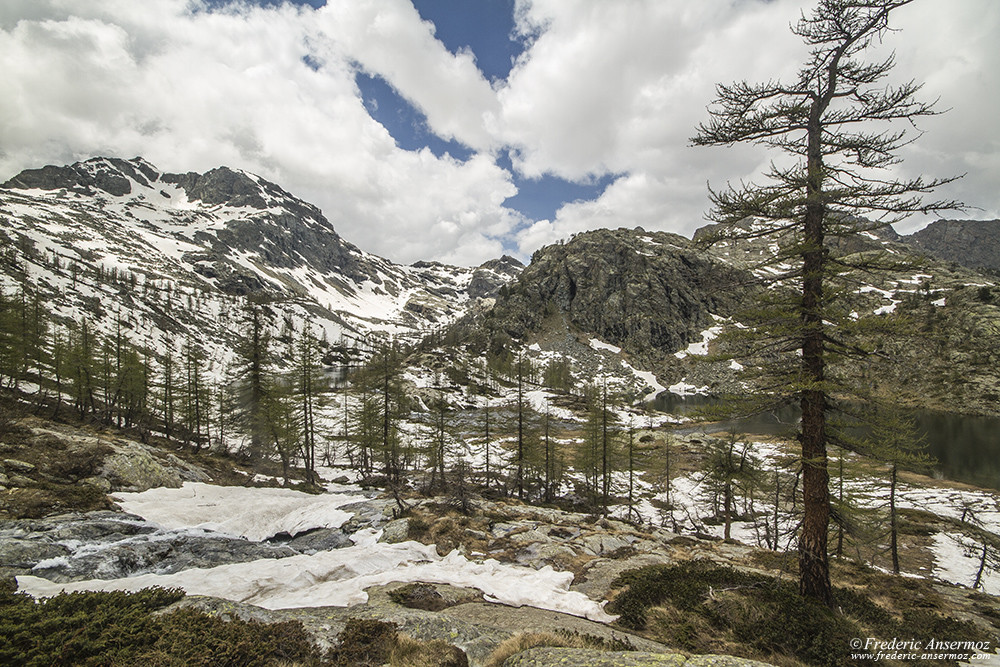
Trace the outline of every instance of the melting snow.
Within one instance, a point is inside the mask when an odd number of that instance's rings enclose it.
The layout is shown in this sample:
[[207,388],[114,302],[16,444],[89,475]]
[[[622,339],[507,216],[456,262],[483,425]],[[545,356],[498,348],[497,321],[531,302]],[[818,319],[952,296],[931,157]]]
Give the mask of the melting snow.
[[365,500],[364,496],[340,494],[314,495],[287,489],[232,487],[217,486],[203,483],[186,482],[181,489],[157,488],[139,493],[119,493],[112,496],[125,511],[137,515],[168,530],[198,528],[246,538],[255,541],[261,541],[282,533],[292,536],[316,528],[339,528],[351,518],[352,514],[337,508],[344,505]]
[[594,602],[582,593],[568,591],[574,576],[569,572],[558,572],[547,566],[538,570],[500,563],[492,559],[477,564],[455,551],[442,558],[436,554],[435,547],[413,542],[390,544],[373,542],[374,535],[367,535],[354,546],[315,554],[231,564],[208,569],[197,568],[169,575],[150,574],[114,580],[94,580],[62,584],[31,576],[17,577],[19,588],[37,597],[52,596],[64,591],[122,590],[135,591],[149,586],[178,587],[193,595],[208,595],[273,609],[322,606],[346,606],[365,603],[368,597],[365,588],[389,583],[418,581],[478,588],[486,594],[487,600],[514,606],[526,605],[574,615],[609,623],[617,618],[605,612],[601,603]]
[[708,386],[699,387],[687,383],[682,379],[681,381],[667,388],[670,392],[682,396],[695,395],[708,393]]
[[[718,337],[722,331],[722,325],[717,325],[705,330],[700,333],[702,341],[689,344],[685,350],[675,352],[674,356],[679,359],[683,359],[689,355],[704,356],[708,355],[708,346],[710,341]],[[716,320],[721,319],[713,315]]]
[[[934,543],[935,574],[941,579],[971,587],[975,581],[979,567],[982,547],[960,533],[946,532],[933,535]],[[993,595],[1000,595],[1000,578],[989,576],[988,567],[981,583],[984,592]]]
[[606,350],[616,354],[621,353],[622,349],[621,348],[601,341],[595,338],[590,338],[589,343],[590,347],[596,350]]
[[[179,587],[191,594],[214,596],[274,609],[315,606],[345,606],[367,602],[367,587],[395,582],[422,581],[482,589],[487,600],[514,606],[527,605],[607,622],[616,619],[582,593],[569,591],[573,573],[556,571],[547,566],[537,570],[490,560],[472,562],[456,550],[442,558],[432,546],[410,541],[396,544],[378,543],[381,532],[368,528],[352,535],[354,546],[312,554],[223,565],[213,568],[195,568],[172,574],[148,574],[112,580],[93,580],[63,584],[32,576],[18,577],[19,588],[37,597],[54,595],[64,591],[101,590],[137,590],[150,586]],[[179,489],[159,488],[136,494],[118,494],[114,496],[126,510],[171,529],[206,528],[259,540],[278,533],[294,534],[316,526],[339,527],[352,515],[337,508],[365,498],[347,494],[328,494],[314,496],[290,490],[215,486],[189,482]]]

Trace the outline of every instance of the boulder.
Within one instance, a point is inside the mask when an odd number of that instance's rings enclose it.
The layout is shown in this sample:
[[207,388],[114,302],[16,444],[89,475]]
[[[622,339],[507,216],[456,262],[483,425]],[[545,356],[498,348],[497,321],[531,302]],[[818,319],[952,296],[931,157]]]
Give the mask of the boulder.
[[409,520],[406,518],[392,520],[383,527],[383,533],[379,541],[387,543],[396,543],[403,542],[408,540],[409,526]]
[[40,562],[69,554],[70,550],[65,546],[47,541],[10,538],[0,539],[0,569],[10,568],[28,570]]
[[119,447],[117,452],[106,459],[101,470],[101,476],[108,480],[113,490],[122,491],[140,492],[156,487],[179,488],[182,484],[182,479],[176,470],[166,468],[146,449],[136,446]]

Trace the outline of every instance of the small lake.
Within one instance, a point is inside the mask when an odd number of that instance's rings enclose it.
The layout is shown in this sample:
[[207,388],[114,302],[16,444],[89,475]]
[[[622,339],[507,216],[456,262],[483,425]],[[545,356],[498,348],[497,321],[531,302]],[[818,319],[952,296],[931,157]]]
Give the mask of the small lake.
[[[1000,490],[1000,418],[969,416],[929,411],[915,411],[912,415],[918,431],[924,435],[928,453],[939,461],[934,476]],[[766,413],[745,419],[716,423],[709,427],[713,430],[727,430],[735,426],[737,431],[757,435],[786,435],[795,428],[799,415],[798,408],[789,407],[775,413]],[[652,404],[653,409],[674,414],[683,414],[716,403],[718,399],[700,396],[683,397],[667,394],[656,397]],[[677,429],[681,432],[691,432],[703,430],[708,425],[696,425]]]

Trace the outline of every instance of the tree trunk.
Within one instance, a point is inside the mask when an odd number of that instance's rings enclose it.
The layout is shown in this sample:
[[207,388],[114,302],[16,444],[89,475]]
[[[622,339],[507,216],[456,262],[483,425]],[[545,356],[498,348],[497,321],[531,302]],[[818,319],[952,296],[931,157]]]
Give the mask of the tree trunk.
[[826,408],[824,338],[822,315],[823,281],[826,259],[824,244],[824,227],[825,208],[822,199],[822,167],[820,110],[814,105],[808,128],[808,163],[807,202],[803,228],[804,233],[802,254],[803,264],[801,313],[803,330],[801,365],[803,387],[800,400],[802,414],[801,421],[803,520],[799,544],[800,594],[832,607],[832,596],[827,548],[829,517],[830,513],[826,443]]
[[890,495],[889,499],[890,507],[890,547],[892,562],[893,573],[897,575],[900,573],[898,546],[898,532],[897,517],[895,501],[897,481],[897,464],[891,465],[890,490]]
[[732,484],[730,480],[727,480],[724,487],[724,539],[727,540],[731,539],[731,524],[732,502]]
[[985,569],[988,552],[988,544],[984,542],[980,562],[975,579],[974,583],[972,587],[975,590],[981,587],[982,577]]

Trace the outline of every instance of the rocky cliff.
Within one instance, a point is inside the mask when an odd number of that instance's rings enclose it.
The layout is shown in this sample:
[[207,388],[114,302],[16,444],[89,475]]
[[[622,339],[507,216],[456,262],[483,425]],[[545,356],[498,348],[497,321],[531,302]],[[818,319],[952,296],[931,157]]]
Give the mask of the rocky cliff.
[[568,242],[547,246],[535,253],[530,264],[516,280],[501,290],[494,308],[486,320],[489,327],[519,339],[541,331],[547,319],[554,317],[574,331],[590,334],[641,359],[655,360],[677,351],[697,339],[698,333],[715,324],[712,316],[729,316],[746,296],[748,275],[696,249],[690,240],[674,234],[637,229],[596,230],[578,235]]
[[903,241],[934,257],[972,268],[981,268],[1000,270],[1000,219],[995,220],[938,220],[911,235],[902,238]]

